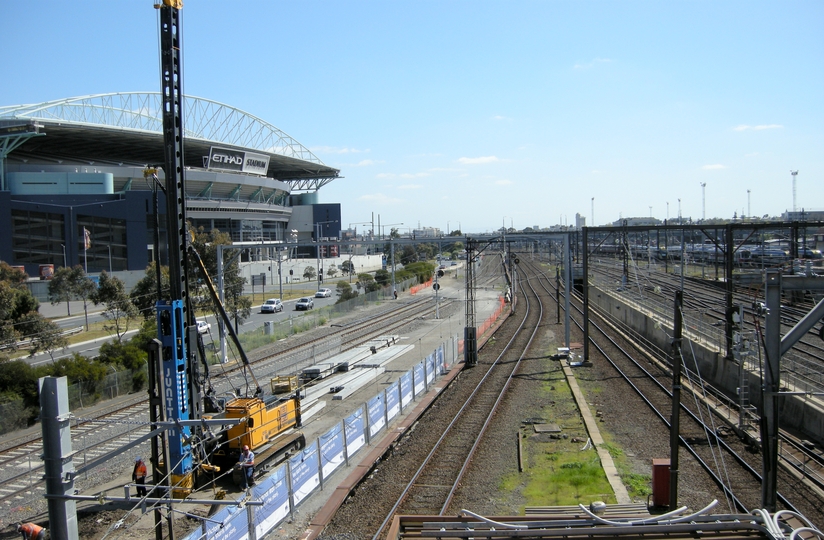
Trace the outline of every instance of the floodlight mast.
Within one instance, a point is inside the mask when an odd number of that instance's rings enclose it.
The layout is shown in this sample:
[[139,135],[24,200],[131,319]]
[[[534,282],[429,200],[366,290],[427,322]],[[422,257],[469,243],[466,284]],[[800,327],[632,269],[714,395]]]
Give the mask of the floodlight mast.
[[792,209],[794,214],[797,210],[796,200],[796,185],[797,177],[799,170],[791,171],[792,179],[792,202],[793,200]]

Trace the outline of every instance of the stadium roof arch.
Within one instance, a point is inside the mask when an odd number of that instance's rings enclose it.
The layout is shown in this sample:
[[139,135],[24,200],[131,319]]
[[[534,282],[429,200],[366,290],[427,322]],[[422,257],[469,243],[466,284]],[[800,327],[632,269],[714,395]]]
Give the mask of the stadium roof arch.
[[[69,98],[34,104],[0,107],[0,128],[27,125],[34,131],[48,136],[30,136],[16,146],[14,152],[16,158],[25,159],[27,155],[57,161],[81,161],[139,166],[161,166],[164,162],[163,142],[162,97],[160,92],[131,92],[100,94]],[[271,157],[266,176],[288,183],[293,191],[316,191],[339,176],[339,170],[326,165],[309,150],[286,133],[261,119],[238,109],[215,101],[186,95],[183,100],[184,162],[187,167],[203,168],[203,161],[212,146],[258,152]]]

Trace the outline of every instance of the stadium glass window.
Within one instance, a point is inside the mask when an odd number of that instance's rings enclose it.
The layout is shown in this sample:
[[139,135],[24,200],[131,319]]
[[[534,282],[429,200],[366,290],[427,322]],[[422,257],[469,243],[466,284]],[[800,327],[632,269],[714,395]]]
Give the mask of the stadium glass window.
[[[32,263],[39,264],[54,264],[56,268],[64,265],[64,255],[63,246],[65,235],[64,215],[59,214],[22,210],[12,210],[12,243],[13,259],[16,264]],[[67,261],[70,266],[71,261]]]

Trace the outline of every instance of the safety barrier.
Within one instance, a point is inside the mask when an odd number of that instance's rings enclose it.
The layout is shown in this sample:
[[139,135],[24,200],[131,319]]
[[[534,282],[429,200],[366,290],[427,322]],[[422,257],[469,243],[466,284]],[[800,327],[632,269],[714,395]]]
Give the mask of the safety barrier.
[[415,294],[421,290],[431,286],[434,280],[430,279],[429,280],[422,284],[417,285],[410,287],[409,292],[410,290],[410,294]]
[[[416,397],[426,392],[447,367],[446,350],[443,343],[428,356],[379,393],[280,466],[251,489],[248,496],[237,500],[238,504],[226,507],[202,522],[201,528],[189,534],[183,540],[254,540],[262,538],[287,518],[294,519],[297,508],[313,493],[322,487],[332,474],[345,465],[349,465],[352,457],[365,448],[411,405]],[[262,502],[261,506],[242,504],[249,499]]]

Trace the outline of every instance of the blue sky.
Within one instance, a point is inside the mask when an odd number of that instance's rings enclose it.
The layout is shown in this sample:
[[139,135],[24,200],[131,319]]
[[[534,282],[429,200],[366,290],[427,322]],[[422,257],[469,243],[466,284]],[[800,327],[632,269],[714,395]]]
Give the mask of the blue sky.
[[[576,212],[599,225],[629,216],[677,217],[679,202],[683,216],[702,218],[702,182],[706,183],[706,217],[733,217],[733,212],[776,215],[793,207],[791,170],[797,170],[797,207],[824,208],[824,1],[496,1],[306,1],[302,2],[187,0],[183,9],[184,92],[232,105],[277,126],[312,150],[324,163],[339,168],[342,177],[320,190],[320,202],[341,202],[344,226],[380,215],[382,224],[404,223],[397,228],[429,226],[483,233],[510,224],[517,228],[574,222]],[[6,79],[0,87],[0,105],[30,103],[89,94],[160,89],[156,13],[151,0],[87,1],[28,0],[0,2],[2,64]]]

